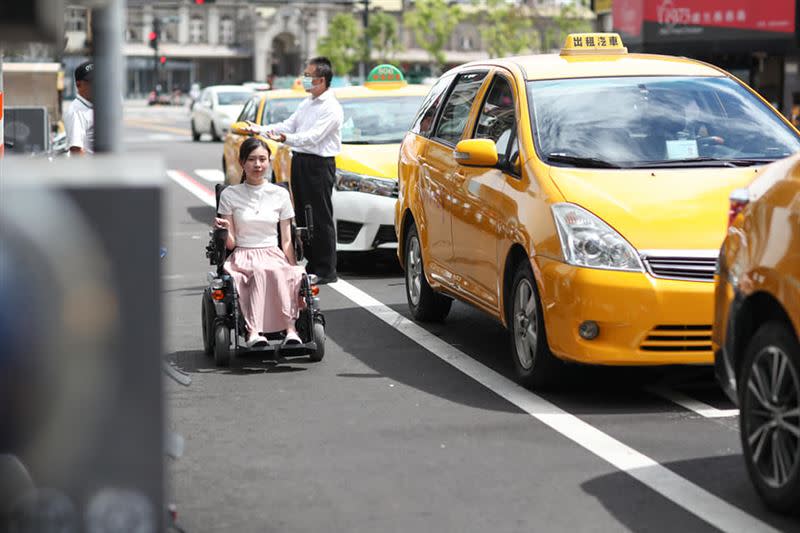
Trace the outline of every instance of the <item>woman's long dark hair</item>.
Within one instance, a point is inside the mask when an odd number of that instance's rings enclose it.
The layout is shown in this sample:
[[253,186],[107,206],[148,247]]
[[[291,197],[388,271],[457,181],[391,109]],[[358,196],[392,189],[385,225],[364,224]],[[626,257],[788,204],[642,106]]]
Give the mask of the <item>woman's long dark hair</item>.
[[244,141],[240,147],[239,154],[239,161],[242,168],[242,182],[245,182],[245,177],[244,164],[251,153],[257,148],[262,147],[267,151],[271,159],[272,154],[268,145],[261,139],[257,137],[250,137]]

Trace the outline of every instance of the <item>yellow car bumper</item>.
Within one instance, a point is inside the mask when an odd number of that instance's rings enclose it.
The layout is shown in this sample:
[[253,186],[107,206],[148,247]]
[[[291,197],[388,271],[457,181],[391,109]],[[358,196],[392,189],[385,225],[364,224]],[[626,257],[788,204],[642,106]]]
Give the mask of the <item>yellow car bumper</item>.
[[[589,364],[622,365],[713,364],[714,359],[711,344],[714,290],[714,283],[659,279],[640,272],[623,272],[575,267],[556,260],[537,257],[536,262],[540,275],[540,289],[547,339],[552,352],[560,358]],[[579,326],[585,321],[595,321],[600,329],[596,338],[588,340],[579,335]]]

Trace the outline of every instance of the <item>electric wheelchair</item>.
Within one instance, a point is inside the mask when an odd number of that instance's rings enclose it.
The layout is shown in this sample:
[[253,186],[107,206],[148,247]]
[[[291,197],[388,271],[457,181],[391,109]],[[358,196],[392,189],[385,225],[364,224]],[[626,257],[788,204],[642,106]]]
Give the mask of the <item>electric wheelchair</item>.
[[[266,334],[268,345],[259,347],[247,347],[240,343],[240,333],[246,332],[244,320],[239,308],[239,296],[233,279],[224,269],[224,263],[229,251],[225,248],[229,230],[219,228],[210,230],[211,239],[206,248],[206,256],[216,269],[208,273],[208,285],[202,295],[201,317],[204,350],[207,355],[213,356],[216,366],[228,366],[235,358],[249,354],[271,357],[279,362],[288,357],[307,355],[314,362],[322,361],[325,351],[325,319],[319,308],[318,289],[315,275],[304,273],[301,281],[300,296],[305,304],[296,322],[296,328],[301,340],[301,344],[281,344],[286,332]],[[306,206],[307,227],[298,227],[292,224],[292,241],[298,263],[303,257],[303,247],[310,242],[313,231],[312,207]],[[219,183],[216,187],[216,204],[218,210],[220,194],[226,186]]]

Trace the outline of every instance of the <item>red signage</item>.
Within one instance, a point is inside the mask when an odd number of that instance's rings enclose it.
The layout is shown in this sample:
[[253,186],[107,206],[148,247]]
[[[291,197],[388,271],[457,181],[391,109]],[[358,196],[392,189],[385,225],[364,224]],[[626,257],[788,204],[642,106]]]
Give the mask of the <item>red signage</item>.
[[614,0],[612,9],[613,17],[614,30],[620,32],[623,37],[641,37],[642,29],[644,10],[644,0]]
[[793,33],[795,29],[795,0],[645,0],[644,18],[646,22],[654,22],[663,27],[679,27],[698,26],[739,29],[785,33]]

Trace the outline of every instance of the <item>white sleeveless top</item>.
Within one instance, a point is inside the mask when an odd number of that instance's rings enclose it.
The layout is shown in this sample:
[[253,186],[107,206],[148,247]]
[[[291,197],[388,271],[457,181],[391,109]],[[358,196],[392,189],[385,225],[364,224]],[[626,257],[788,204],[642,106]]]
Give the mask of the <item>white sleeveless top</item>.
[[235,230],[235,238],[237,247],[251,248],[259,248],[279,246],[277,234],[279,221],[293,218],[295,215],[289,192],[284,188],[266,181],[257,187],[246,183],[226,187],[220,197],[218,211],[219,215],[233,215]]

